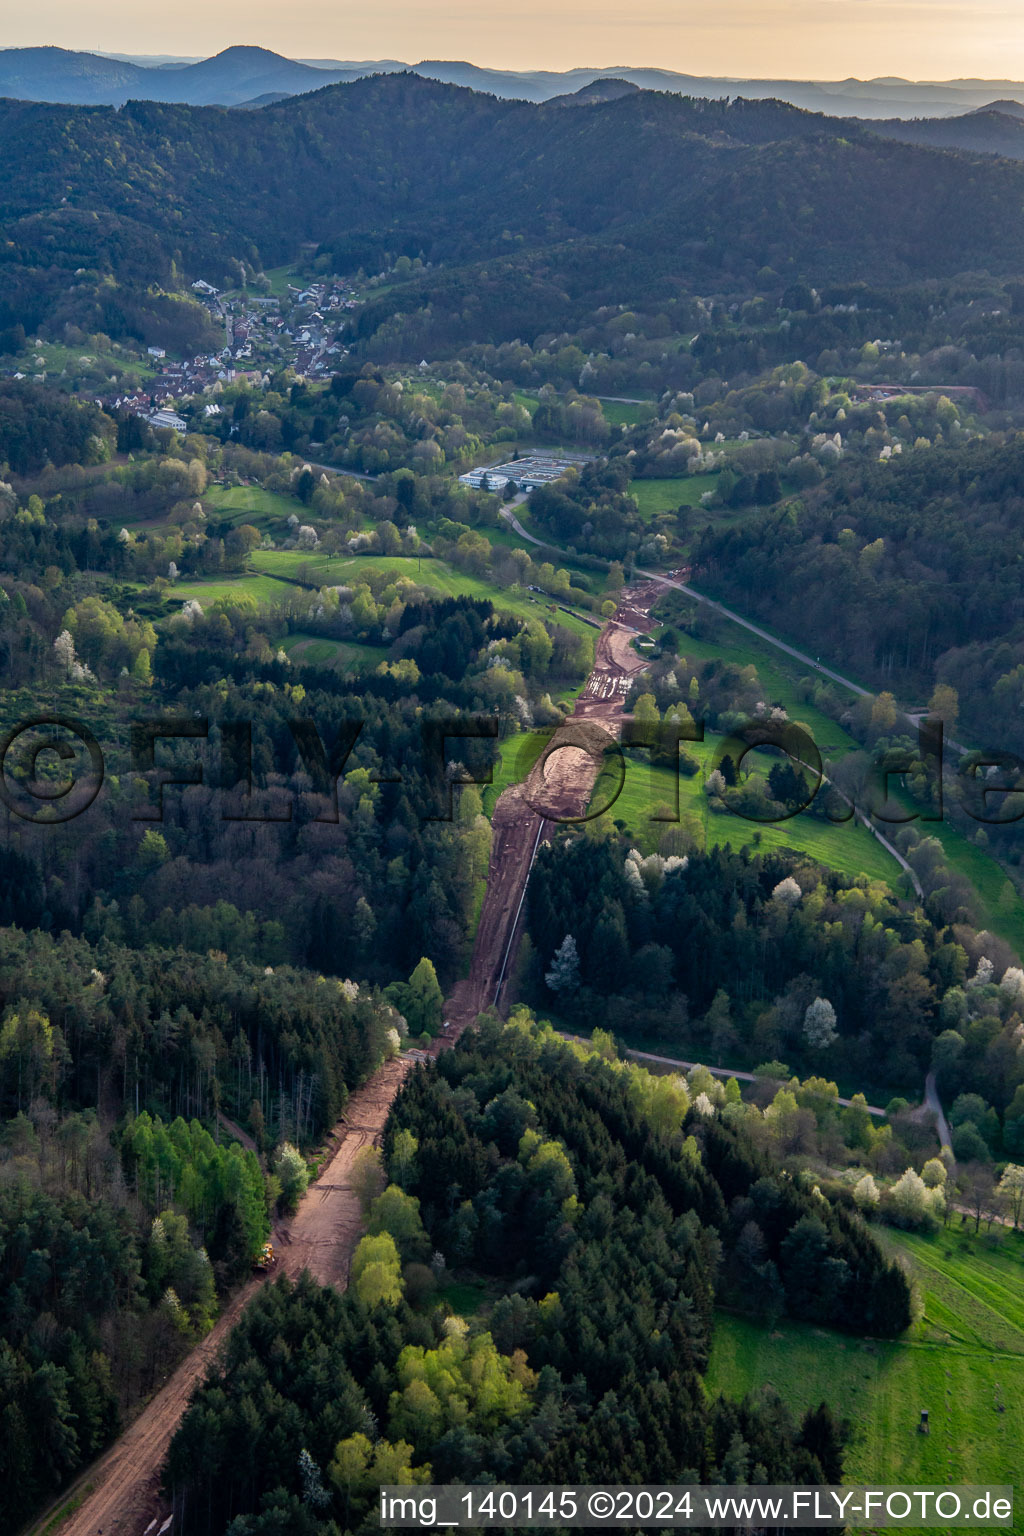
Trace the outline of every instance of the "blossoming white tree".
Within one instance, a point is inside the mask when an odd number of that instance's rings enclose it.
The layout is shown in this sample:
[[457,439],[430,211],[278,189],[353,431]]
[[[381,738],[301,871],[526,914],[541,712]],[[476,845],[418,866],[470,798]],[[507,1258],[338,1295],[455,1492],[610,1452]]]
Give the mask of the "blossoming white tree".
[[804,1018],[803,1031],[805,1039],[813,1049],[824,1049],[832,1045],[837,1037],[835,1009],[827,999],[815,998],[807,1007]]

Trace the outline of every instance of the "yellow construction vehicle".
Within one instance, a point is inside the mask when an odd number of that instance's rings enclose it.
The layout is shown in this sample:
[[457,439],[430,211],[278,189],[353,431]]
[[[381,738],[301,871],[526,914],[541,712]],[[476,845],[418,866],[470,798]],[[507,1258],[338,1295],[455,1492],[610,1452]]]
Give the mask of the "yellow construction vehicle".
[[277,1261],[272,1243],[268,1241],[262,1247],[253,1264],[254,1270],[258,1272],[265,1272],[273,1268]]

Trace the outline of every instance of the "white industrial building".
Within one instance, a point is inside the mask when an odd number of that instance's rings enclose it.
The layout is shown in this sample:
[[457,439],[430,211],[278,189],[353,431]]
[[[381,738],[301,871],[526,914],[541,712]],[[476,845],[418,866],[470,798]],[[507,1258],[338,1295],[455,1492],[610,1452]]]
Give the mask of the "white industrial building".
[[187,423],[179,414],[168,408],[162,408],[149,415],[148,420],[151,426],[158,428],[169,428],[179,432],[187,432]]
[[473,488],[502,492],[510,481],[520,490],[528,492],[557,480],[569,469],[578,468],[590,461],[587,455],[535,455],[472,470],[459,476],[459,482]]

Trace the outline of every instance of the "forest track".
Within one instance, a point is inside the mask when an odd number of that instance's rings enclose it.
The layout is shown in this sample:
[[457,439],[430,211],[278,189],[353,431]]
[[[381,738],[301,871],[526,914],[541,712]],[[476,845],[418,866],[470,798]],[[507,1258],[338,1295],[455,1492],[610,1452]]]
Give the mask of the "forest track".
[[[350,1181],[353,1160],[362,1147],[380,1138],[393,1100],[412,1063],[406,1058],[387,1061],[351,1099],[335,1133],[337,1144],[319,1180],[309,1186],[294,1216],[278,1224],[272,1235],[279,1261],[269,1275],[254,1276],[233,1296],[212,1331],[189,1353],[110,1450],[63,1493],[54,1510],[70,1502],[77,1489],[92,1488],[78,1508],[55,1531],[61,1536],[142,1536],[151,1521],[168,1513],[160,1494],[161,1470],[172,1439],[191,1398],[241,1314],[267,1279],[282,1273],[294,1278],[307,1269],[319,1282],[345,1288],[351,1256],[362,1232],[361,1210]],[[32,1532],[41,1530],[53,1516],[53,1508],[37,1520]]]
[[[584,815],[600,769],[603,747],[617,740],[630,678],[647,664],[632,648],[633,636],[653,627],[645,610],[658,592],[655,584],[624,590],[618,611],[596,638],[595,665],[570,717],[559,727],[524,783],[506,788],[495,807],[487,888],[474,945],[469,976],[456,984],[445,1007],[452,1028],[432,1044],[435,1055],[494,1001],[499,984],[513,969],[521,933],[525,891],[536,850],[563,820]],[[112,1448],[61,1496],[56,1508],[74,1498],[75,1488],[93,1487],[78,1509],[57,1530],[58,1536],[142,1536],[155,1516],[167,1513],[160,1496],[161,1469],[174,1434],[192,1396],[239,1317],[267,1277],[257,1275],[233,1297],[210,1334],[186,1357]],[[353,1162],[360,1149],[381,1137],[393,1099],[413,1062],[407,1057],[385,1063],[351,1099],[336,1132],[337,1144],[319,1179],[309,1187],[293,1217],[278,1224],[272,1236],[279,1259],[274,1272],[296,1277],[306,1269],[321,1283],[345,1288],[351,1257],[363,1227],[360,1205],[349,1181]],[[39,1530],[52,1516],[52,1509],[32,1529]]]
[[624,589],[615,615],[604,625],[596,641],[594,666],[576,702],[574,712],[555,732],[524,782],[507,787],[498,800],[492,818],[492,843],[485,897],[475,938],[469,976],[456,983],[445,1006],[451,1029],[433,1043],[432,1055],[454,1041],[486,1009],[496,1004],[514,967],[522,932],[525,891],[537,849],[552,837],[559,823],[585,815],[602,762],[603,749],[618,740],[625,701],[632,677],[648,663],[632,648],[633,637],[654,627],[646,611],[659,593],[655,583]]
[[412,1063],[399,1057],[384,1064],[362,1090],[353,1095],[341,1123],[344,1133],[316,1184],[311,1185],[293,1218],[280,1224],[276,1236],[278,1247],[278,1270],[295,1278],[306,1269],[321,1283],[345,1288],[353,1249],[362,1230],[362,1212],[351,1183],[352,1164],[360,1149],[380,1139],[391,1105]]
[[218,1110],[217,1115],[217,1120],[220,1127],[228,1132],[230,1136],[239,1142],[245,1150],[250,1150],[258,1155],[258,1149],[252,1137],[241,1127]]

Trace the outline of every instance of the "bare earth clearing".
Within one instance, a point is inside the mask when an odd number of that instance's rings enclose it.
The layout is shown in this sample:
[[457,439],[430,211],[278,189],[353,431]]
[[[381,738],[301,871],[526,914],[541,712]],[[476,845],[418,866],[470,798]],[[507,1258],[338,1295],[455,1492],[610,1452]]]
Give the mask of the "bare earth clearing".
[[492,817],[493,838],[486,893],[476,935],[469,977],[456,984],[446,1008],[452,1027],[444,1042],[452,1040],[494,1001],[513,965],[520,936],[523,896],[538,844],[552,836],[559,821],[584,815],[601,765],[601,749],[617,738],[631,678],[646,663],[631,646],[634,636],[654,628],[646,611],[659,592],[655,583],[625,590],[616,616],[605,625],[597,639],[594,668],[576,703],[573,715],[556,731],[523,785],[510,785],[499,798]]
[[349,1102],[334,1154],[316,1182],[310,1186],[293,1218],[280,1224],[274,1236],[279,1268],[294,1279],[306,1269],[321,1283],[345,1287],[352,1253],[363,1231],[360,1204],[349,1182],[353,1160],[362,1147],[380,1139],[394,1097],[412,1064],[407,1057],[385,1063]]

